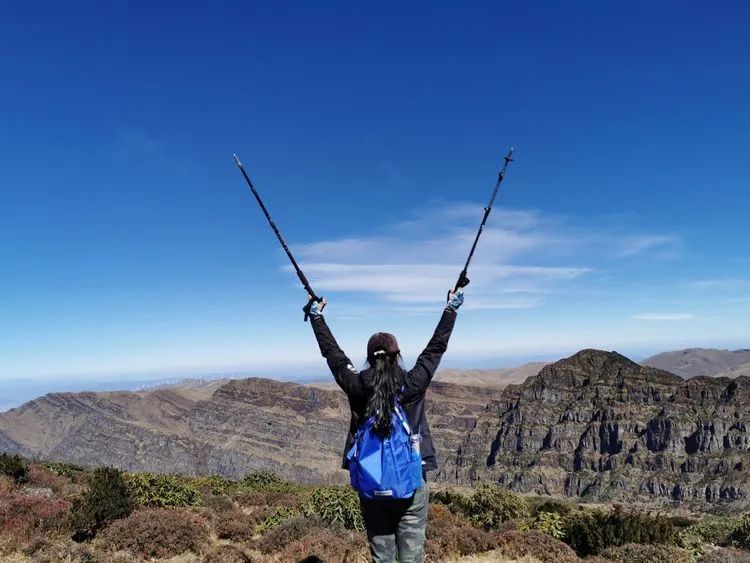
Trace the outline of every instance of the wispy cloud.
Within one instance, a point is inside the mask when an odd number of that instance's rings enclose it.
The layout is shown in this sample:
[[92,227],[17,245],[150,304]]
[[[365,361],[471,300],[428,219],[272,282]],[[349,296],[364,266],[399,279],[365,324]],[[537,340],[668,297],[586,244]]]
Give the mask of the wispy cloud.
[[657,249],[661,251],[672,251],[680,242],[677,237],[670,235],[637,235],[625,237],[621,242],[621,246],[619,250],[619,256],[624,257],[629,257],[637,255]]
[[[473,241],[483,208],[477,204],[443,202],[423,210],[420,216],[387,226],[381,233],[368,236],[355,236],[312,242],[297,249],[307,275],[321,291],[361,292],[403,310],[418,311],[437,300],[455,281]],[[596,228],[583,229],[565,217],[547,216],[535,210],[509,210],[500,208],[492,212],[491,225],[485,229],[470,271],[472,298],[466,308],[533,308],[543,304],[547,295],[559,292],[599,268],[600,263],[621,255],[636,256],[673,244],[678,240],[670,235],[612,232]]]
[[691,313],[674,313],[652,312],[647,312],[636,314],[631,316],[633,319],[645,321],[681,321],[694,319],[695,315]]
[[750,290],[750,279],[734,278],[718,278],[714,279],[710,279],[696,280],[690,284],[694,289],[723,291],[735,291]]

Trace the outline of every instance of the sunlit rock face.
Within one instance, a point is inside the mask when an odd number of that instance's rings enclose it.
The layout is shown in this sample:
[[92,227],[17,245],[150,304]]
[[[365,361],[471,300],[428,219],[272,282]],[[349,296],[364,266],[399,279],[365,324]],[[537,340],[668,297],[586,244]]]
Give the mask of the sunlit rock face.
[[614,352],[587,350],[548,366],[522,384],[506,388],[489,406],[443,468],[445,480],[461,483],[484,481],[500,482],[517,491],[572,496],[606,500],[659,499],[672,501],[731,502],[747,503],[750,486],[747,422],[750,405],[750,377],[726,378],[697,377],[687,380],[656,368],[643,367]]

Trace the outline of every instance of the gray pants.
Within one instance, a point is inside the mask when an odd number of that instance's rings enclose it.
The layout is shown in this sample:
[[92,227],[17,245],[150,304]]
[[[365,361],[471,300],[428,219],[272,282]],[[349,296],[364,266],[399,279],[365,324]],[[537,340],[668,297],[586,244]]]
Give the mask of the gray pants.
[[362,500],[361,502],[373,563],[422,563],[423,558],[428,509],[428,489],[425,481],[422,488],[418,489],[411,499],[395,500]]

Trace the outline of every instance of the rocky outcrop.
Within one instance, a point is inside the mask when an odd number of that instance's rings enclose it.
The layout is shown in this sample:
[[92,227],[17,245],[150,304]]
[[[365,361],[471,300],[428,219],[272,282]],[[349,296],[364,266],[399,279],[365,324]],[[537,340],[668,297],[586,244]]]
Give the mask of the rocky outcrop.
[[736,379],[701,377],[686,380],[667,372],[637,364],[614,352],[586,350],[546,367],[521,385],[507,387],[498,399],[491,401],[473,429],[457,448],[455,456],[445,461],[444,479],[454,482],[496,481],[518,491],[601,499],[655,498],[678,501],[747,501],[750,490],[750,437],[745,426],[750,422],[750,378],[740,377]]

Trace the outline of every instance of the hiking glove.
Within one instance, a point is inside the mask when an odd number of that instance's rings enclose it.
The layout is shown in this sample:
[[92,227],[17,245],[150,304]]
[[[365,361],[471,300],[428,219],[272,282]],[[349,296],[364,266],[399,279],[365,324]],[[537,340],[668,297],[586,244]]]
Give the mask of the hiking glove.
[[325,307],[326,302],[324,299],[320,301],[314,301],[310,306],[309,315],[311,319],[316,319],[322,315],[323,308]]
[[449,293],[448,306],[455,311],[457,311],[464,301],[464,294],[463,289],[459,289],[454,293]]

